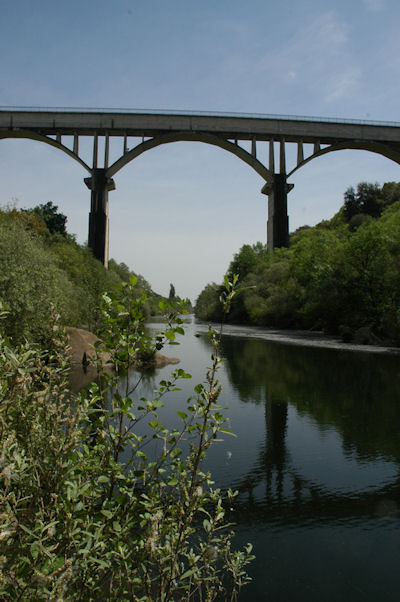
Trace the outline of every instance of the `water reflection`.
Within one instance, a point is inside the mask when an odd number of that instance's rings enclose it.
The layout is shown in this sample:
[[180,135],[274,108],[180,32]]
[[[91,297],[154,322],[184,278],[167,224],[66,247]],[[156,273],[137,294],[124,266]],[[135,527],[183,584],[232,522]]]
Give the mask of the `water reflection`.
[[222,346],[228,378],[244,407],[264,406],[265,438],[258,446],[257,458],[235,484],[241,493],[235,515],[239,528],[238,541],[253,538],[258,556],[253,571],[255,581],[244,594],[244,600],[398,600],[400,584],[393,555],[400,549],[399,524],[400,482],[400,398],[399,357],[387,355],[358,354],[342,351],[296,347],[243,338],[223,337]]
[[[240,493],[232,517],[237,524],[237,544],[253,541],[257,558],[250,570],[254,580],[251,586],[245,589],[241,600],[306,601],[397,601],[400,590],[400,578],[397,560],[400,549],[400,385],[399,356],[350,352],[280,344],[252,338],[248,337],[223,336],[221,350],[225,361],[219,375],[223,388],[221,402],[238,438],[228,438],[212,447],[207,457],[207,465],[218,487],[238,489]],[[181,346],[173,351],[182,359],[181,366],[193,374],[193,380],[182,382],[182,390],[166,397],[161,419],[171,428],[179,424],[175,411],[183,408],[195,385],[204,380],[205,369],[210,363],[210,346],[206,335],[195,336],[199,328],[190,326]],[[144,379],[137,396],[151,397],[160,379],[169,377],[174,368],[167,366]]]
[[379,456],[400,461],[400,369],[400,357],[388,355],[361,354],[327,349],[303,348],[287,345],[273,344],[263,341],[231,337],[223,337],[222,351],[225,358],[230,381],[239,393],[241,400],[252,403],[289,403],[295,407],[299,415],[311,417],[321,430],[333,427],[341,434],[344,452],[350,454],[355,452],[361,461]]

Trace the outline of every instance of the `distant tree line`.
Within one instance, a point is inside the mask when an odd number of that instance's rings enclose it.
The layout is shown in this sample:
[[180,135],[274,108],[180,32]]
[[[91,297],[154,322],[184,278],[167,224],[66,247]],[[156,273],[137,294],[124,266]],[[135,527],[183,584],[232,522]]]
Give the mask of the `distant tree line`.
[[[367,329],[374,336],[399,344],[400,340],[400,183],[390,182],[382,186],[361,182],[356,189],[350,188],[344,193],[344,205],[331,220],[323,221],[314,227],[302,227],[290,236],[290,248],[268,251],[263,244],[244,245],[234,257],[228,269],[227,275],[239,274],[241,286],[247,289],[233,301],[229,320],[236,323],[283,328],[319,329],[331,334],[341,334],[345,340],[352,340],[359,329]],[[220,320],[219,300],[224,285],[213,283],[206,286],[197,299],[194,313],[201,320]]]

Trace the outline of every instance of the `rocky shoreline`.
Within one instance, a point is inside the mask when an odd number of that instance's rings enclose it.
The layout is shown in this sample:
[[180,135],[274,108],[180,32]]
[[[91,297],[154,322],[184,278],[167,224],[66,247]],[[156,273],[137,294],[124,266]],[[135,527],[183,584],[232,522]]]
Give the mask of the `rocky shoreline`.
[[[66,328],[69,347],[71,370],[70,378],[71,390],[76,391],[86,386],[95,379],[98,375],[96,367],[90,364],[90,360],[96,358],[96,353],[93,348],[94,344],[100,340],[96,335],[84,329],[70,327]],[[180,358],[169,357],[157,352],[154,358],[146,364],[146,367],[157,368],[161,368],[170,364],[176,364],[180,362]],[[106,353],[100,353],[100,357],[105,367],[110,358],[110,354]]]
[[[373,344],[364,329],[360,329],[359,335],[355,341],[351,342],[345,342],[338,336],[331,336],[319,331],[293,330],[286,330],[267,328],[252,326],[245,326],[229,324],[225,324],[223,330],[224,336],[240,336],[259,339],[284,344],[303,346],[335,349],[344,351],[400,355],[400,348],[375,338]],[[204,322],[196,322],[195,327],[198,332],[206,332],[209,326]]]

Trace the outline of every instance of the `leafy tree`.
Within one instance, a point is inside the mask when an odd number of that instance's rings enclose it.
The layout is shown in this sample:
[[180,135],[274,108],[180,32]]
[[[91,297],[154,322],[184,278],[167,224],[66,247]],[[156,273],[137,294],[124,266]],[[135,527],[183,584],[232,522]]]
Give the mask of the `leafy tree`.
[[263,270],[261,269],[268,264],[269,257],[268,259],[266,248],[261,242],[258,242],[254,245],[249,245],[247,244],[243,245],[239,252],[235,255],[229,267],[228,272],[229,275],[238,274],[242,283],[248,274]]
[[384,207],[381,190],[378,184],[373,184],[362,182],[357,185],[357,191],[356,193],[353,187],[346,190],[344,197],[344,214],[348,222],[355,216],[359,214],[364,214],[375,218],[380,216]]
[[131,274],[131,272],[129,268],[124,262],[118,263],[113,259],[111,258],[109,261],[108,267],[109,271],[116,274],[118,281],[123,282],[129,282],[129,278]]
[[45,224],[50,234],[59,234],[63,236],[67,235],[66,227],[67,217],[63,214],[58,212],[58,206],[54,205],[50,200],[49,202],[35,206],[32,210],[23,210],[26,212],[31,213],[37,217],[41,221]]
[[196,301],[195,308],[195,316],[202,320],[212,320],[219,321],[222,317],[222,311],[219,299],[223,289],[222,285],[218,285],[215,283],[207,285],[199,295]]
[[384,184],[381,191],[384,207],[387,208],[393,204],[400,201],[400,183],[393,182],[389,182]]
[[[330,333],[343,333],[349,341],[359,327],[367,327],[382,338],[400,343],[400,239],[400,183],[389,182],[381,188],[376,184],[361,182],[355,191],[352,187],[345,192],[343,206],[331,220],[325,220],[312,228],[300,228],[292,235],[290,249],[279,249],[266,253],[262,245],[244,245],[234,257],[227,274],[237,271],[242,275],[241,283],[244,288],[251,286],[238,298],[233,301],[229,321],[281,328],[318,328]],[[206,287],[199,296],[195,309],[196,316],[205,320],[216,319],[220,286],[213,284]]]
[[349,187],[344,194],[344,215],[348,222],[354,216],[361,213],[362,209],[356,195],[354,187]]

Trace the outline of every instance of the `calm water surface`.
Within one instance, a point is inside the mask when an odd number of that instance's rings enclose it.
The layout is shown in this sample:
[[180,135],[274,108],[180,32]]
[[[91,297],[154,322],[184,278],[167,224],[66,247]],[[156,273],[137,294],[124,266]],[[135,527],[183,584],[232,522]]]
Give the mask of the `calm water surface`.
[[[230,428],[237,436],[215,444],[208,454],[207,464],[218,487],[230,487],[240,491],[234,515],[237,547],[252,541],[257,559],[248,568],[254,581],[242,591],[241,601],[301,602],[372,601],[387,602],[400,600],[400,356],[297,346],[260,340],[250,328],[241,330],[242,336],[224,335],[221,352],[226,361],[218,374],[223,387],[221,402],[230,421]],[[180,365],[193,375],[192,381],[183,381],[184,390],[166,399],[162,418],[170,426],[175,425],[176,410],[182,409],[195,384],[204,381],[205,367],[210,365],[210,347],[204,325],[191,324],[180,346],[167,348],[166,354],[182,358]],[[157,371],[146,383],[149,395],[161,378],[166,378],[174,367],[167,367]]]

